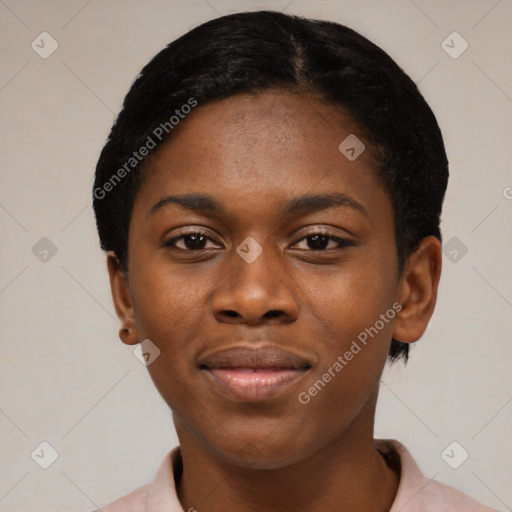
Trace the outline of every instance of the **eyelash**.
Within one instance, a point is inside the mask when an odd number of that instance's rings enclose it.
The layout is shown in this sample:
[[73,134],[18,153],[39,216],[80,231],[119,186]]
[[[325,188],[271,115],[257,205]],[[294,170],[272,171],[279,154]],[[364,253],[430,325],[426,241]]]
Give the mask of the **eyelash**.
[[[339,246],[333,249],[340,250],[355,245],[352,241],[339,237],[331,235],[325,231],[317,230],[302,237],[296,241],[294,245],[310,237],[317,236],[322,236],[336,242]],[[205,232],[198,230],[189,230],[191,231],[184,232],[178,236],[174,237],[163,244],[166,247],[186,252],[198,252],[206,249],[183,249],[175,246],[176,242],[189,236],[202,235],[206,237],[207,241],[213,241],[213,239],[207,236]],[[332,249],[305,249],[307,250],[317,252],[325,252]]]

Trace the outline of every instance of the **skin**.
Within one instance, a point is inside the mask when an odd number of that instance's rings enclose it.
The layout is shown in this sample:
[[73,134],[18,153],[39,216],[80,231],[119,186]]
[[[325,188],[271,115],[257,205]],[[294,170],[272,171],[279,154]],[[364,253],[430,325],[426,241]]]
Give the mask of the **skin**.
[[[121,272],[115,253],[108,253],[107,262],[115,308],[123,326],[119,337],[129,346],[149,338],[162,353],[147,369],[158,390],[171,409],[185,467],[176,492],[185,511],[194,506],[199,512],[272,510],[289,511],[388,511],[394,500],[400,479],[374,447],[373,428],[379,382],[392,338],[414,343],[424,333],[434,308],[441,269],[440,241],[428,236],[407,260],[403,273],[398,274],[392,202],[378,178],[369,145],[355,161],[349,161],[337,147],[351,133],[364,140],[364,136],[347,113],[310,97],[270,90],[256,95],[239,95],[196,108],[148,163],[147,175],[136,198],[129,230],[128,274]],[[255,403],[235,401],[225,396],[198,367],[198,358],[216,349],[239,345],[273,343],[308,358],[313,364],[300,381],[271,399]],[[308,390],[366,328],[375,323],[396,301],[403,308],[308,404],[300,404],[297,395]],[[296,195],[340,192],[362,205],[366,213],[347,205],[283,215],[281,208]],[[225,213],[197,212],[171,204],[149,215],[150,209],[166,195],[208,193],[224,205]],[[259,243],[264,252],[250,264],[240,257],[235,248],[249,235]],[[201,245],[192,246],[190,237],[175,242],[175,248],[163,244],[195,227],[209,238]],[[327,239],[323,248],[315,250],[315,229],[352,242],[342,247],[333,239]]]

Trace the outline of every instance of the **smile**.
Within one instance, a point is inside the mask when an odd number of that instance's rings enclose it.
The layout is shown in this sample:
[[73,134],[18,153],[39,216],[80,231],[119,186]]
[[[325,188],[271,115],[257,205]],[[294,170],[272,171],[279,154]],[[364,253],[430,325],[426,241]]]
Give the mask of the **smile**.
[[205,373],[218,390],[231,399],[248,402],[256,402],[273,398],[299,381],[311,367],[310,361],[294,353],[275,346],[265,346],[257,348],[250,348],[246,346],[239,346],[217,351],[204,359],[199,366]]

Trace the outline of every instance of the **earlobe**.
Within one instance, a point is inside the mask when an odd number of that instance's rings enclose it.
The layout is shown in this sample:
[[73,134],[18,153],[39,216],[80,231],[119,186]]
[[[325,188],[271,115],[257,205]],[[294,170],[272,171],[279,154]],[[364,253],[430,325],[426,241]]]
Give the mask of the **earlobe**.
[[127,277],[121,268],[119,260],[113,251],[107,252],[107,266],[109,275],[112,297],[116,313],[121,323],[121,327],[119,331],[119,336],[122,342],[129,345],[133,345],[139,342],[137,329],[135,323],[135,319],[134,310],[130,293]]
[[438,286],[440,278],[442,262],[441,242],[433,236],[428,236],[421,241],[418,249],[411,254],[407,260],[399,285],[398,299],[403,308],[397,315],[393,335],[396,340],[406,343],[411,343],[416,341],[424,334],[434,310],[436,302]]

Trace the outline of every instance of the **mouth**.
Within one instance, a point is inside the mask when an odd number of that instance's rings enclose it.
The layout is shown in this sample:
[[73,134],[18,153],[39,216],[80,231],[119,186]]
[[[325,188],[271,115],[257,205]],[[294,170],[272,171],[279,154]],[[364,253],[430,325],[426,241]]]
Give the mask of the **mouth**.
[[312,366],[310,361],[294,353],[275,346],[266,345],[257,347],[238,346],[216,352],[202,359],[198,368],[206,373],[217,390],[230,399],[243,402],[256,402],[273,398],[299,381]]

